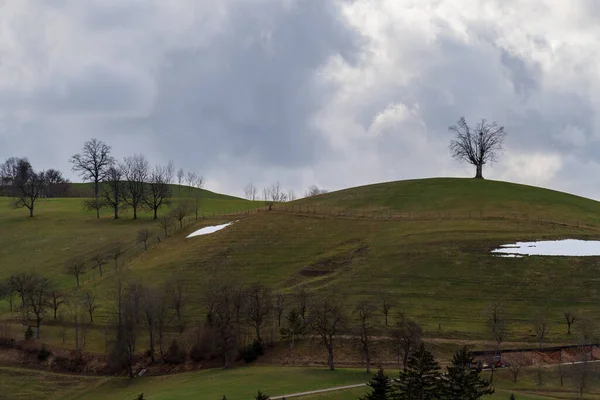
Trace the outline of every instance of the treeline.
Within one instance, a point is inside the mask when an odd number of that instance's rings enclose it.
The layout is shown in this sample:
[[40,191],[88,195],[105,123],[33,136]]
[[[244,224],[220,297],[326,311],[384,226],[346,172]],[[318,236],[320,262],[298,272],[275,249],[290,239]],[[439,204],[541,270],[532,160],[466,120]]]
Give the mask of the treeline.
[[[177,182],[180,186],[184,183],[191,187],[202,188],[205,180],[192,171],[186,173],[181,167],[177,172],[172,161],[165,165],[151,166],[142,154],[126,157],[117,162],[111,155],[111,147],[95,138],[85,142],[81,152],[71,157],[72,170],[80,175],[84,181],[93,183],[93,199],[85,201],[84,206],[86,210],[95,211],[98,219],[103,208],[111,209],[115,219],[119,218],[121,212],[126,209],[132,209],[135,220],[139,211],[145,209],[152,210],[154,219],[158,219],[158,211],[170,202],[172,195],[171,183]],[[35,171],[27,158],[11,157],[0,165],[0,194],[14,197],[14,206],[27,208],[33,217],[36,202],[39,198],[53,197],[82,196],[80,192],[75,193],[70,182],[64,178],[62,173],[54,169],[43,171]],[[199,208],[200,192],[196,191],[192,201]]]
[[[268,186],[263,187],[262,191],[259,192],[258,186],[251,182],[244,187],[244,192],[246,200],[256,201],[260,200],[264,201],[266,205],[271,205],[278,202],[286,202],[293,201],[299,198],[293,189],[285,191],[279,182],[276,182]],[[326,193],[329,191],[322,189],[315,185],[310,185],[302,197],[311,197]]]

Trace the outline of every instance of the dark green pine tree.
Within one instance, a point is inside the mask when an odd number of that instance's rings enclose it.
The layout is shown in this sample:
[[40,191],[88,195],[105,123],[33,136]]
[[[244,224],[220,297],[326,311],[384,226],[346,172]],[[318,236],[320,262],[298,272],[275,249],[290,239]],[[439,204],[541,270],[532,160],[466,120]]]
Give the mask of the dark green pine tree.
[[390,400],[395,399],[396,392],[389,377],[385,374],[383,369],[384,368],[380,367],[377,373],[373,376],[371,380],[367,385],[371,387],[371,392],[364,397],[360,398],[360,400]]
[[398,387],[400,392],[397,398],[401,400],[439,400],[443,399],[443,383],[440,368],[438,364],[431,353],[426,350],[422,342],[419,349],[408,359],[407,371],[400,374]]
[[444,399],[453,400],[477,400],[486,395],[493,394],[494,390],[488,381],[481,379],[479,372],[471,368],[473,361],[472,355],[465,346],[454,354],[452,365],[448,367],[448,372],[444,379]]
[[268,400],[271,398],[268,395],[264,394],[259,390],[257,396],[256,395],[255,400]]

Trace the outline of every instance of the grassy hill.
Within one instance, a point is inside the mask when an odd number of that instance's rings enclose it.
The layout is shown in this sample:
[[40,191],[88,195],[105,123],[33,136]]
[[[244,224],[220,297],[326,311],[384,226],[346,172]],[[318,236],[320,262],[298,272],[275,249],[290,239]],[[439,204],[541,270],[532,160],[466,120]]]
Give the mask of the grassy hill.
[[497,181],[454,178],[431,178],[433,179],[410,180],[369,185],[342,190],[293,202],[295,206],[325,211],[332,210],[336,212],[367,212],[375,216],[384,216],[390,213],[417,216],[434,216],[467,217],[486,216],[531,218],[532,219],[542,218],[555,221],[570,221],[600,225],[600,203],[589,199],[561,192],[524,185]]
[[[402,313],[422,324],[430,337],[457,339],[491,339],[486,324],[485,310],[492,301],[502,300],[510,318],[508,341],[533,341],[531,319],[541,311],[553,322],[549,341],[568,341],[562,313],[566,308],[590,317],[600,311],[598,258],[534,257],[511,259],[494,257],[489,250],[507,242],[548,238],[600,238],[600,203],[568,194],[516,184],[468,179],[428,179],[380,184],[344,190],[276,206],[274,211],[222,216],[255,208],[262,204],[220,197],[203,199],[202,207],[207,219],[187,221],[187,225],[145,252],[135,241],[136,232],[144,227],[160,230],[146,213],[137,222],[127,218],[113,222],[108,212],[99,220],[81,209],[81,199],[48,199],[40,201],[36,218],[27,218],[24,210],[11,210],[6,199],[0,201],[0,279],[23,269],[35,269],[51,277],[64,290],[74,289],[75,278],[63,274],[63,262],[75,253],[90,257],[118,239],[126,241],[131,250],[125,259],[132,275],[146,283],[160,284],[177,273],[184,277],[190,301],[188,313],[195,320],[204,313],[202,299],[210,278],[221,275],[230,280],[246,283],[261,282],[285,293],[304,287],[315,293],[337,293],[344,297],[349,312],[361,298],[379,302],[384,293],[395,300],[392,322]],[[98,292],[101,316],[107,313],[113,268],[109,265],[103,278],[89,273],[83,277],[84,287]],[[226,229],[209,235],[186,239],[186,235],[200,227],[238,220]],[[104,352],[104,338],[100,323],[89,335],[89,350]],[[47,326],[41,330],[47,343],[60,344],[59,326]],[[7,319],[7,304],[0,304],[0,311]]]

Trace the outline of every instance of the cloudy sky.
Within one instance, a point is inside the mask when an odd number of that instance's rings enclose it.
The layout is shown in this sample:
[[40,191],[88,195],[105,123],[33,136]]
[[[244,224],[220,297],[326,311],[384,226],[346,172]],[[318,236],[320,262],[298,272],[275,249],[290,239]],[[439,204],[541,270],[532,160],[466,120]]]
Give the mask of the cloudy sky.
[[205,176],[208,189],[240,195],[250,180],[261,186],[278,180],[283,187],[301,192],[312,183],[330,190],[388,180],[440,176],[470,176],[475,171],[450,159],[448,126],[464,115],[470,122],[484,117],[504,125],[508,134],[503,157],[483,170],[486,177],[537,185],[600,198],[600,120],[595,111],[600,104],[600,3],[592,0],[89,0],[2,0],[0,8],[0,161],[11,156],[27,156],[37,169],[59,168],[74,180],[67,159],[93,136],[110,143],[117,158],[143,152],[153,164],[174,160],[176,165]]

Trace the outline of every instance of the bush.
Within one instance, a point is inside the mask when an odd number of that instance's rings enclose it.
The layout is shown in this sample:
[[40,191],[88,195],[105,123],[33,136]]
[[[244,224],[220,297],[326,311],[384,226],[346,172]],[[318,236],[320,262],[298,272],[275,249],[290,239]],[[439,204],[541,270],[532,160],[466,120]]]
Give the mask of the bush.
[[44,344],[42,346],[38,352],[37,355],[38,360],[44,362],[42,361],[46,361],[52,354],[52,352],[46,349]]
[[169,364],[180,364],[185,362],[186,358],[186,352],[180,348],[176,340],[173,340],[166,353],[165,358],[165,362]]
[[254,340],[252,344],[248,345],[245,349],[240,350],[240,355],[242,359],[248,363],[255,361],[258,357],[264,355],[264,346],[260,341]]
[[28,326],[25,332],[24,337],[26,341],[30,340],[33,336],[34,334],[32,328],[29,326]]

